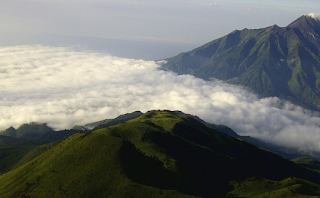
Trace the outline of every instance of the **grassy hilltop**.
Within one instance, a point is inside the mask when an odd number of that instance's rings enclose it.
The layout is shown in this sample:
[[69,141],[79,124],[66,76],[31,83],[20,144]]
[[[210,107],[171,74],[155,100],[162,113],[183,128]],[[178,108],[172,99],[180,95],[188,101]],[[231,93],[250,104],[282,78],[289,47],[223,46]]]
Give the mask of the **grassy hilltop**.
[[303,167],[278,155],[258,148],[238,138],[227,135],[203,124],[192,117],[169,111],[150,111],[136,118],[126,121],[121,121],[119,124],[102,128],[89,133],[77,133],[60,142],[51,145],[29,154],[10,171],[0,176],[0,197],[6,198],[23,196],[39,197],[193,197],[215,197],[219,196],[238,197],[262,197],[270,193],[288,197],[300,197],[320,195],[320,177],[319,173]]

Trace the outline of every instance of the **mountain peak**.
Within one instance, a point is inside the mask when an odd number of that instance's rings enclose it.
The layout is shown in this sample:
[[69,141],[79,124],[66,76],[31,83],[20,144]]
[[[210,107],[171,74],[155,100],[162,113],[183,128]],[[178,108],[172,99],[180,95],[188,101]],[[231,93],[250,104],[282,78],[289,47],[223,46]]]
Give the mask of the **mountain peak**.
[[310,13],[311,14],[304,15],[300,17],[288,25],[287,27],[297,28],[301,29],[302,28],[311,27],[316,28],[320,28],[320,14]]
[[319,14],[309,13],[311,14],[304,15],[297,19],[287,26],[289,28],[293,28],[298,30],[302,33],[305,38],[315,44],[317,43],[317,45],[320,44],[320,40],[319,42],[320,36],[320,14]]
[[282,28],[280,27],[279,26],[275,24],[275,25],[270,26],[266,28],[265,32],[273,32],[278,30]]
[[3,135],[12,137],[16,137],[17,133],[16,129],[11,126],[10,128],[9,126],[9,128],[5,130],[0,132],[0,135]]
[[246,86],[251,89],[261,97],[279,97],[290,100],[294,103],[315,110],[320,110],[319,78],[314,72],[319,71],[320,31],[320,14],[311,13],[300,17],[285,27],[279,27],[275,25],[259,29],[246,29],[232,33],[208,43],[193,50],[168,59],[166,63],[162,64],[162,69],[176,72],[179,74],[190,74],[208,80],[215,78],[231,83]]
[[319,21],[320,19],[320,13],[310,13],[306,15],[303,16],[306,16],[310,17]]

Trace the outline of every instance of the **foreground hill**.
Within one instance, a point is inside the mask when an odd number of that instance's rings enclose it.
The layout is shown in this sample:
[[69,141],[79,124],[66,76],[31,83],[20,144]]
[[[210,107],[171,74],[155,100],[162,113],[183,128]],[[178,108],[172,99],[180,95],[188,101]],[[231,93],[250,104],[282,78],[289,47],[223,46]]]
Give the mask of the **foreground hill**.
[[[258,148],[237,138],[229,136],[205,125],[191,117],[168,111],[151,111],[134,119],[88,133],[79,133],[71,136],[34,159],[5,174],[0,176],[0,197],[17,197],[21,194],[36,197],[168,197],[187,197],[191,196],[208,197],[224,195],[232,190],[234,195],[243,190],[239,189],[235,183],[252,177],[278,181],[293,177],[311,181],[306,183],[306,187],[315,186],[320,183],[320,175],[314,172],[272,153]],[[291,191],[298,195],[310,195],[303,192]],[[318,194],[317,189],[312,192]]]
[[275,25],[266,28],[258,29],[244,29],[240,31],[237,30],[221,38],[217,39],[191,51],[166,59],[168,62],[162,65],[162,69],[174,71],[179,74],[191,74],[206,80],[213,78],[223,80],[230,83],[247,86],[262,97],[275,96],[290,100],[295,103],[309,108],[315,110],[320,110],[320,21],[309,15],[304,15],[285,27],[279,27]]
[[182,195],[176,191],[159,189],[147,186],[131,181],[125,174],[129,172],[143,175],[145,181],[157,179],[150,176],[159,176],[160,179],[165,171],[157,161],[145,157],[135,149],[133,145],[119,138],[112,137],[99,133],[93,133],[89,134],[76,134],[67,139],[39,157],[32,161],[0,177],[1,184],[0,193],[1,197],[18,197],[22,194],[29,195],[36,197],[126,197],[131,194],[134,197],[139,197],[156,196],[160,195],[169,197]]
[[22,164],[31,160],[37,156],[43,153],[54,144],[82,130],[69,130],[55,131],[44,124],[30,123],[32,124],[24,124],[17,130],[11,127],[6,130],[2,131],[0,138],[0,175]]

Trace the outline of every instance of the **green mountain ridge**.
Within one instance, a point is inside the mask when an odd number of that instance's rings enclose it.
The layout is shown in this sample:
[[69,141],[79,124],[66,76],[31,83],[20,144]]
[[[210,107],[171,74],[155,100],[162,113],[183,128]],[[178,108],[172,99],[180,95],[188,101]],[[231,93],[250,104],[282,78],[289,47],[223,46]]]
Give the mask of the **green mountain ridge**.
[[258,94],[262,97],[276,96],[290,101],[313,110],[320,110],[320,24],[319,20],[313,18],[308,16],[303,16],[298,19],[286,27],[279,27],[275,25],[266,28],[258,29],[249,29],[237,30],[223,37],[210,42],[200,47],[188,52],[182,53],[174,57],[166,59],[166,63],[161,66],[162,70],[170,70],[180,74],[191,74],[206,80],[213,78],[219,79],[229,83],[248,87]]
[[44,123],[40,123],[32,122],[30,123],[23,124],[17,129],[13,128],[12,126],[5,130],[0,132],[0,135],[2,135],[16,138],[31,139],[35,139],[39,138],[43,135],[47,133],[55,131],[53,129],[47,126],[48,125]]
[[[87,133],[91,131],[84,126],[93,126],[97,129],[101,129],[125,122],[143,115],[140,111],[135,111],[135,112],[123,114],[113,119],[108,119],[92,123],[87,124],[83,126],[79,126],[78,130],[74,129],[48,132],[44,134],[40,137],[36,137],[32,139],[15,138],[10,136],[6,136],[0,135],[0,153],[4,153],[0,157],[0,174],[8,171],[16,167],[15,165],[16,163],[21,164],[21,161],[25,162],[29,161],[33,159],[32,157],[26,157],[27,152],[31,152],[40,153],[39,151],[46,151],[40,148],[47,148],[51,143],[55,143],[61,141],[70,136],[76,133]],[[198,117],[190,114],[186,114],[180,111],[173,111],[178,114],[191,117],[200,122],[208,127],[215,129],[221,132],[226,134],[243,140],[256,146],[260,148],[265,149],[278,154],[289,159],[292,159],[308,155],[306,153],[302,153],[297,149],[290,149],[283,147],[264,142],[258,139],[253,138],[249,136],[241,136],[228,127],[221,125],[217,125],[205,122]],[[319,154],[314,152],[311,157],[315,158],[319,160],[320,159]],[[37,155],[31,154],[28,156],[35,156]]]
[[[161,193],[166,197],[166,194],[181,195],[178,192],[162,190],[138,184],[129,180],[123,171],[127,169],[132,169],[137,172],[140,164],[143,168],[143,163],[147,164],[146,159],[129,144],[118,138],[109,137],[96,133],[94,134],[76,134],[70,137],[47,152],[30,162],[0,177],[1,183],[3,184],[0,188],[0,195],[4,197],[17,197],[22,193],[29,196],[40,197],[125,197],[131,195],[132,197],[147,196],[154,194]],[[162,168],[155,163],[149,166],[157,170]],[[132,158],[125,158],[126,155],[132,155]],[[137,167],[127,167],[129,164]],[[18,173],[21,177],[16,177]]]
[[289,148],[282,146],[276,145],[272,143],[268,142],[265,142],[262,140],[248,136],[241,136],[239,135],[229,127],[222,125],[217,125],[212,123],[208,123],[196,116],[188,114],[186,114],[180,111],[174,111],[180,115],[186,115],[191,117],[195,119],[203,124],[207,126],[215,129],[228,135],[239,138],[260,148],[262,148],[278,154],[289,159],[292,159],[305,156],[311,155],[311,157],[315,158],[319,160],[320,160],[320,152],[315,151],[311,153],[307,153],[303,151],[299,150],[299,148]]
[[[313,187],[313,194],[319,195],[320,181],[319,173],[305,168],[280,156],[258,148],[240,139],[225,134],[207,126],[189,116],[170,111],[150,111],[136,118],[123,121],[116,125],[105,127],[89,133],[78,133],[71,136],[60,143],[46,146],[32,153],[14,169],[0,176],[0,197],[16,197],[20,195],[36,197],[188,197],[195,196],[199,197],[236,196],[248,190],[238,188],[235,184],[253,177],[262,179],[263,183],[267,184],[269,180],[278,181],[293,177],[301,178],[304,188]],[[302,197],[311,193],[296,191],[288,191],[288,197],[293,194]],[[282,187],[277,186],[267,187],[272,190],[283,189],[289,186],[293,187],[297,184],[293,182]],[[265,189],[258,191],[264,193]]]
[[304,156],[302,157],[297,158],[291,160],[294,162],[302,166],[310,169],[313,170],[320,172],[320,162],[317,160],[308,156]]

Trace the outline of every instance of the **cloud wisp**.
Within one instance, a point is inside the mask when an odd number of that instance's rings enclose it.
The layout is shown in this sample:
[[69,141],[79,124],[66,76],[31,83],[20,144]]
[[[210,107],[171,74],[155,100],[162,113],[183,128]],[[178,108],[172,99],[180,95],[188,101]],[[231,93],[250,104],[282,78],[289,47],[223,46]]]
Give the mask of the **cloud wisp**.
[[315,19],[320,20],[320,13],[310,13],[306,15],[310,17],[311,17]]
[[188,75],[180,75],[158,70],[159,64],[153,61],[138,60],[121,58],[99,53],[79,51],[75,51],[69,48],[38,46],[0,47],[0,77],[1,81],[0,88],[0,131],[11,126],[18,127],[23,123],[34,122],[44,122],[56,129],[62,129],[69,128],[77,124],[84,124],[108,118],[112,118],[121,114],[139,110],[143,112],[154,109],[161,109],[180,110],[186,113],[197,115],[204,120],[211,123],[227,125],[241,135],[248,135],[266,140],[277,144],[309,151],[320,151],[320,118],[317,113],[311,112],[276,98],[268,98],[260,99],[255,95],[242,88],[225,84],[219,81],[208,82]]

